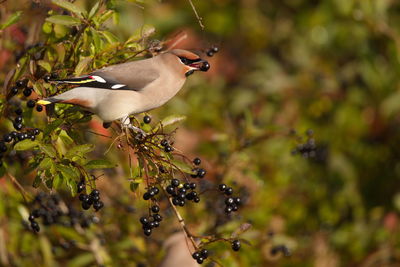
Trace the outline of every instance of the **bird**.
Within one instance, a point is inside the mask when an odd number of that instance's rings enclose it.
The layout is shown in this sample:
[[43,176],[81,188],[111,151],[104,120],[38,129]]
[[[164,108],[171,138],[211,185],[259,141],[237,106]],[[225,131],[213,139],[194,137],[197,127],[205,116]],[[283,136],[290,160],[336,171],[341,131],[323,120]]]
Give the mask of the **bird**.
[[92,72],[87,75],[71,78],[50,80],[58,84],[68,84],[77,85],[77,87],[57,95],[38,100],[37,103],[41,105],[47,105],[55,103],[63,103],[81,106],[82,108],[95,114],[102,120],[104,124],[109,124],[116,120],[121,120],[121,126],[141,131],[132,125],[128,116],[151,110],[161,106],[175,96],[183,86],[187,77],[197,71],[207,72],[211,65],[195,53],[187,50],[179,49],[173,49],[161,53],[151,58],[123,63],[109,66]]

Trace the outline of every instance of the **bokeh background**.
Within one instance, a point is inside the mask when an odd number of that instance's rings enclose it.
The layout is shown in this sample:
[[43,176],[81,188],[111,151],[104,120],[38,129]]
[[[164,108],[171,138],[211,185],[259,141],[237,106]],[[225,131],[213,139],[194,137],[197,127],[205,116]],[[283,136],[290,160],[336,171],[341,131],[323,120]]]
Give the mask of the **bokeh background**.
[[[210,59],[211,69],[207,74],[197,73],[190,78],[182,91],[166,105],[150,113],[155,121],[172,114],[188,116],[177,131],[175,145],[188,155],[201,157],[208,172],[206,181],[232,183],[247,203],[239,214],[228,220],[215,206],[213,199],[203,200],[202,205],[181,211],[189,224],[199,235],[215,231],[228,233],[244,222],[252,223],[252,228],[241,236],[252,244],[243,246],[240,253],[234,253],[222,245],[212,247],[215,258],[225,266],[400,266],[399,212],[400,208],[400,90],[399,62],[400,58],[400,4],[393,0],[224,0],[192,1],[204,25],[202,30],[189,2],[185,0],[148,1],[115,1],[119,15],[107,26],[123,41],[144,25],[152,25],[156,31],[152,38],[166,41],[183,32],[189,36],[177,46],[202,51],[215,44],[221,50]],[[165,254],[162,243],[179,227],[172,214],[168,219],[170,223],[153,235],[151,240],[143,238],[138,220],[143,202],[128,190],[122,169],[107,175],[98,183],[107,197],[106,208],[100,216],[103,222],[91,228],[84,234],[56,228],[38,237],[27,231],[21,231],[21,198],[8,179],[1,179],[0,228],[0,256],[3,264],[13,262],[18,266],[45,265],[50,266],[89,266],[94,263],[95,253],[80,245],[62,249],[53,233],[81,244],[89,244],[94,237],[101,236],[103,252],[112,260],[112,266],[158,266]],[[2,18],[21,8],[31,13],[12,29],[13,33],[2,36],[0,67],[2,81],[15,62],[14,51],[38,41],[29,35],[30,30],[43,22],[49,2],[5,1],[0,4]],[[315,154],[293,153],[295,149],[312,137],[316,144]],[[277,245],[286,245],[292,254],[288,257],[270,250]],[[77,4],[89,8],[95,2],[77,0]],[[129,203],[132,210],[127,211],[127,206],[117,203]],[[123,160],[116,150],[113,157]]]

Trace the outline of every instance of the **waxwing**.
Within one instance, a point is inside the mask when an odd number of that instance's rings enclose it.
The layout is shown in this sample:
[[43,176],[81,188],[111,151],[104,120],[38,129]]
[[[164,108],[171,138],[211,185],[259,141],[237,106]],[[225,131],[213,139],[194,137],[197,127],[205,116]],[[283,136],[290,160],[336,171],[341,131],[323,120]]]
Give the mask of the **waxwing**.
[[172,98],[182,87],[187,77],[197,70],[206,71],[211,67],[206,60],[201,59],[198,55],[189,51],[180,49],[174,49],[160,54],[152,58],[109,66],[95,71],[85,76],[60,80],[53,80],[57,83],[65,83],[79,86],[61,94],[40,100],[36,103],[43,105],[54,103],[66,103],[80,106],[96,114],[105,122],[111,122],[119,118],[124,126],[130,125],[129,115],[145,112],[158,107],[162,105]]

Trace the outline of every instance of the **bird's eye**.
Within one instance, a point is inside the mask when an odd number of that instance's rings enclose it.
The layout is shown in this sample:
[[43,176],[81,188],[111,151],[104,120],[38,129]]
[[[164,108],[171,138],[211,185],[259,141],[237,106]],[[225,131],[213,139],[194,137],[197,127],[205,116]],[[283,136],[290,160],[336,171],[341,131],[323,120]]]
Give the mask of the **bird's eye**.
[[186,65],[190,64],[192,62],[186,58],[182,57],[179,57],[182,63]]

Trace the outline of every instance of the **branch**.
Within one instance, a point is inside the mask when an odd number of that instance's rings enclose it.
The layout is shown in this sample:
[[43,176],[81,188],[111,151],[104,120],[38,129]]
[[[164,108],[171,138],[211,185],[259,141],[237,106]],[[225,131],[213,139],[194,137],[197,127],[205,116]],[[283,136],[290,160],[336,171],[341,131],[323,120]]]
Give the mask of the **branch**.
[[200,26],[203,31],[205,27],[204,26],[202,22],[202,18],[198,15],[197,11],[192,1],[193,0],[188,0],[194,12]]

